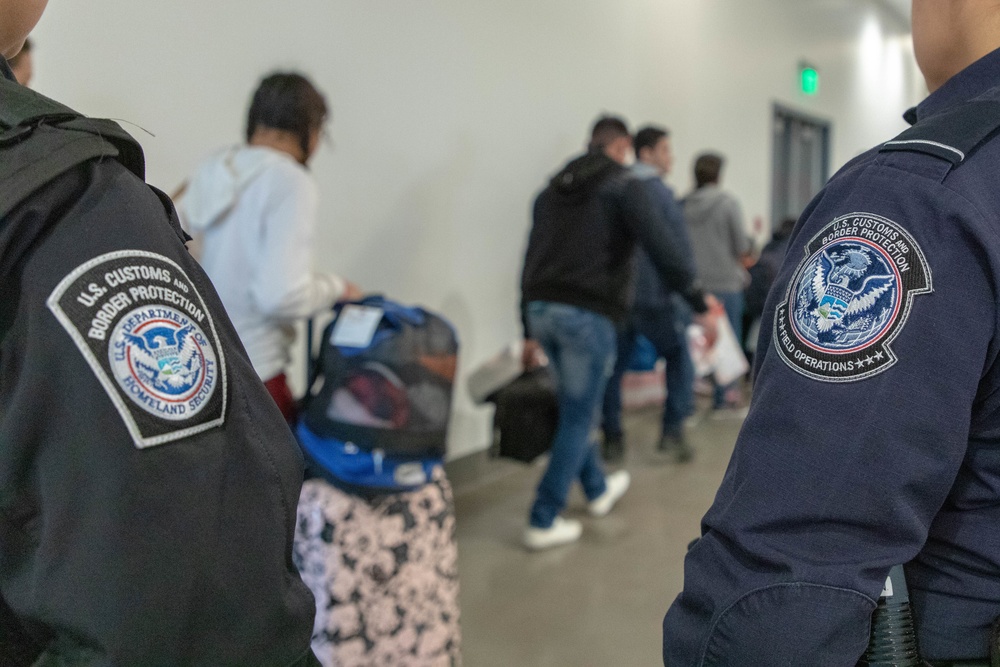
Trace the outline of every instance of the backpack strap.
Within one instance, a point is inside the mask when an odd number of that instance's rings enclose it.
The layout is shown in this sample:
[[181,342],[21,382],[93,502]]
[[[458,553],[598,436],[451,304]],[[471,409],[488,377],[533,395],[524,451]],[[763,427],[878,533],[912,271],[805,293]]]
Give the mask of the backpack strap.
[[951,163],[950,170],[959,167],[972,152],[991,137],[1000,126],[1000,100],[977,99],[922,120],[882,146],[879,152],[909,151],[929,154]]
[[132,137],[113,121],[89,119],[68,108],[16,83],[0,78],[0,193],[0,221],[41,187],[78,165],[95,158],[115,158],[142,180],[145,174],[142,149]]

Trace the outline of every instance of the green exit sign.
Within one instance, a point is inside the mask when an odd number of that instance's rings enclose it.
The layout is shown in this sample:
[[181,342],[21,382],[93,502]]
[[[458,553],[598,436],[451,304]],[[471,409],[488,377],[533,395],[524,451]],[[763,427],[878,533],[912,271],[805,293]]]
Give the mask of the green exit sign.
[[800,67],[800,86],[803,93],[811,96],[817,94],[819,89],[819,71],[814,67],[803,63]]

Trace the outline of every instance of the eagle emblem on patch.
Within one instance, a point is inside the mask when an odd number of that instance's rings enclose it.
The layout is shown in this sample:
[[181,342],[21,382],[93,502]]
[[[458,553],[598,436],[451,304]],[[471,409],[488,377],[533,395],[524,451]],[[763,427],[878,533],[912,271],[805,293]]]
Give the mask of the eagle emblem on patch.
[[223,424],[226,404],[226,364],[213,319],[197,289],[180,266],[167,257],[143,251],[133,250],[109,253],[90,260],[67,275],[48,298],[47,305],[75,343],[120,414],[138,449],[178,440]]
[[777,308],[774,337],[779,356],[794,370],[814,379],[837,382],[853,381],[870,377],[891,367],[897,359],[889,346],[908,318],[913,296],[932,292],[931,274],[922,251],[910,234],[895,222],[874,214],[854,213],[836,219],[824,227],[806,246],[805,256],[791,280],[784,302]]
[[144,307],[134,310],[121,319],[110,337],[109,358],[115,379],[131,400],[143,408],[164,419],[175,421],[188,419],[196,415],[207,405],[207,401],[197,399],[210,397],[218,381],[211,369],[218,367],[215,353],[206,335],[194,320],[173,308],[161,306],[157,308]]

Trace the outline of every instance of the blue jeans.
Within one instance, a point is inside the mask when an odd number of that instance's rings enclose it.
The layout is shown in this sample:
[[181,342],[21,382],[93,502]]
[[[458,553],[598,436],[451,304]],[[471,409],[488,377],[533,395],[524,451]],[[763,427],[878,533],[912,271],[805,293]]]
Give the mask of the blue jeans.
[[688,349],[685,330],[689,319],[685,306],[656,309],[635,308],[618,334],[617,357],[615,367],[605,392],[603,404],[603,430],[606,438],[618,438],[622,437],[621,412],[621,382],[636,342],[637,335],[645,336],[653,344],[658,356],[666,359],[666,396],[662,421],[662,435],[680,435],[683,421],[694,412],[694,368]]
[[[714,295],[722,304],[726,311],[727,317],[735,333],[737,342],[742,342],[742,321],[745,302],[744,292],[737,292],[727,293],[721,292]],[[736,386],[738,381],[726,386],[716,385],[714,392],[713,407],[721,407],[725,405],[725,392],[731,387]]]
[[571,484],[578,478],[589,501],[606,492],[605,475],[596,444],[591,438],[591,433],[596,424],[598,409],[614,361],[615,345],[615,327],[609,319],[588,310],[564,304],[547,302],[530,302],[527,307],[527,323],[531,337],[540,343],[549,359],[556,377],[559,408],[559,418],[547,470],[540,481],[530,517],[530,525],[547,529],[564,507]]

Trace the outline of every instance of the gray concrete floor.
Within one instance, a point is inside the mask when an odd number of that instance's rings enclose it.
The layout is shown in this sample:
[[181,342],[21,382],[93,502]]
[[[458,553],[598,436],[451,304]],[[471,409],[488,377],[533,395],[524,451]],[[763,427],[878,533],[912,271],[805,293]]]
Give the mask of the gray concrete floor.
[[566,515],[583,520],[584,532],[580,542],[539,553],[526,552],[520,542],[542,461],[528,467],[500,461],[494,464],[508,471],[485,485],[461,492],[456,498],[464,662],[465,667],[629,667],[661,664],[661,622],[665,611],[683,585],[683,559],[687,544],[698,535],[700,519],[711,503],[728,463],[741,421],[697,418],[688,433],[696,454],[693,461],[685,465],[668,464],[656,459],[659,411],[643,410],[625,416],[627,454],[624,466],[632,475],[632,487],[607,518],[589,518],[578,484],[571,495]]

